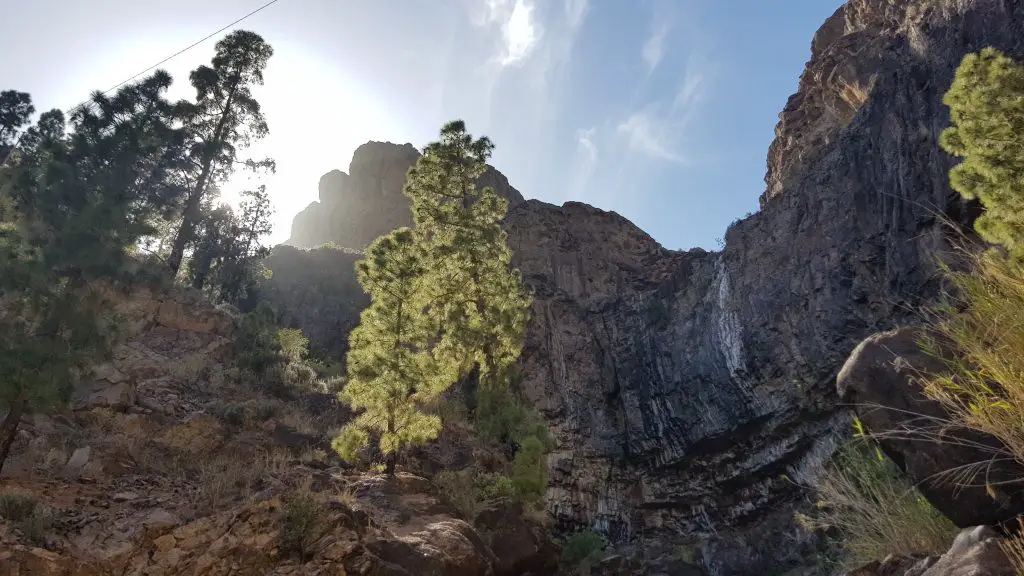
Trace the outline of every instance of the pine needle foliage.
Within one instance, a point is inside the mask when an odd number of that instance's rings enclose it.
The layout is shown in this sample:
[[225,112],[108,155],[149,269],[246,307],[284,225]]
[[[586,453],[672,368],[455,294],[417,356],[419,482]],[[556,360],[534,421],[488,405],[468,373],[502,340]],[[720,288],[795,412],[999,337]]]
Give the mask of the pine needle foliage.
[[420,444],[437,437],[441,427],[440,418],[423,411],[423,405],[433,400],[450,385],[453,379],[451,373],[429,353],[430,329],[422,310],[425,305],[423,285],[428,262],[411,229],[401,228],[374,241],[369,247],[366,258],[357,263],[357,277],[364,290],[371,295],[372,303],[361,315],[360,324],[350,333],[350,347],[347,359],[348,381],[340,397],[354,409],[364,411],[345,428],[333,442],[334,449],[345,459],[351,461],[368,441],[371,433],[379,434],[379,446],[386,459],[388,473],[394,475],[396,454],[404,446]]
[[1024,67],[994,48],[985,48],[981,52],[969,54],[962,60],[950,89],[944,97],[944,102],[950,109],[951,126],[943,132],[940,143],[947,152],[964,160],[950,171],[950,185],[966,199],[979,199],[986,212],[976,220],[975,228],[984,240],[1004,246],[1017,259],[1024,257]]
[[505,376],[518,358],[529,316],[530,300],[518,271],[511,265],[512,253],[507,244],[507,235],[501,226],[509,204],[490,187],[477,188],[477,179],[485,172],[494,144],[486,137],[473,138],[462,120],[455,120],[442,127],[439,141],[429,144],[415,166],[411,170],[403,193],[411,199],[416,236],[425,254],[429,279],[423,285],[428,291],[427,313],[434,335],[434,355],[440,362],[454,364],[458,378],[466,378],[474,369],[478,370],[481,388],[507,384]]

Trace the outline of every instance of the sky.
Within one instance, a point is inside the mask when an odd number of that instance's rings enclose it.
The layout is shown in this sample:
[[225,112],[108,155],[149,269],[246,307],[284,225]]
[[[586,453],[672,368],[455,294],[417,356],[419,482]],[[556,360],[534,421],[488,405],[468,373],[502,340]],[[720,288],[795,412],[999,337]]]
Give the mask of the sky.
[[[577,200],[622,214],[670,249],[714,248],[730,222],[756,210],[778,114],[797,86],[815,30],[840,6],[837,0],[282,0],[236,26],[257,32],[275,48],[262,85],[255,92],[270,125],[271,134],[248,152],[253,157],[274,156],[278,173],[253,182],[240,175],[225,188],[224,200],[235,201],[239,189],[266,183],[276,210],[271,244],[287,240],[293,216],[317,198],[319,176],[334,168],[346,171],[354,148],[369,140],[426,145],[448,119],[462,118],[474,135],[488,135],[497,145],[491,161],[525,197],[558,204]],[[266,0],[176,0],[170,3],[133,0],[34,0],[6,5],[0,25],[0,88],[30,92],[39,111],[76,106],[94,90],[110,88],[264,4]],[[193,96],[187,72],[211,59],[216,41],[225,31],[161,66],[175,77],[172,98]]]

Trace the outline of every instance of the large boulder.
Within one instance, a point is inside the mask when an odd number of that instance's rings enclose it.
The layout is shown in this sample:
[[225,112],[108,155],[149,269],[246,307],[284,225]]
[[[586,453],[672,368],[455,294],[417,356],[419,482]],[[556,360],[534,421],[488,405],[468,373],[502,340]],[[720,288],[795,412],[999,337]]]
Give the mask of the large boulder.
[[473,523],[496,556],[496,568],[495,572],[497,576],[538,576],[555,573],[558,567],[559,551],[545,531],[543,527],[528,519],[521,503],[507,499],[501,499],[489,503],[477,513]]
[[1024,476],[1024,467],[997,454],[1003,447],[997,439],[952,424],[949,413],[937,402],[925,397],[920,382],[921,378],[941,373],[947,368],[944,361],[923,351],[918,344],[924,328],[908,327],[872,335],[859,344],[851,354],[837,377],[838,392],[843,400],[851,404],[862,422],[878,440],[883,450],[903,469],[931,503],[960,527],[1009,521],[1024,512],[1024,494],[1011,482]]

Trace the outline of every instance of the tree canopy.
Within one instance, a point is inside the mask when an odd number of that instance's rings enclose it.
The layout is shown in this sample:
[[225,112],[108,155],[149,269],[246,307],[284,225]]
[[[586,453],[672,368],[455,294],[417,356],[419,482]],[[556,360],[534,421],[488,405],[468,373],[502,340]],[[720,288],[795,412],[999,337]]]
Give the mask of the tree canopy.
[[985,48],[979,53],[968,54],[958,68],[954,81],[943,102],[950,108],[951,126],[942,133],[941,145],[948,153],[964,159],[950,171],[950,185],[965,198],[979,200],[986,210],[975,222],[977,232],[986,241],[1004,246],[1017,259],[1024,258],[1024,67],[993,48]]

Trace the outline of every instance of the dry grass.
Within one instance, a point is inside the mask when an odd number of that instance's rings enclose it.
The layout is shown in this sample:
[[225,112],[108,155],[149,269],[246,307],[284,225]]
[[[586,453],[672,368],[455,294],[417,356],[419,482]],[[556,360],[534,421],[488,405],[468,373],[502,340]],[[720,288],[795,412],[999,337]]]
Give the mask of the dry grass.
[[[922,383],[928,396],[940,402],[947,410],[955,423],[996,437],[1006,446],[1005,454],[993,456],[1011,457],[1024,464],[1024,266],[1011,261],[994,250],[973,257],[973,265],[969,272],[946,271],[958,293],[947,304],[933,311],[930,317],[930,325],[935,333],[952,343],[954,357],[943,357],[949,368],[947,373],[927,376]],[[920,343],[927,352],[942,356],[938,339],[930,338]]]
[[1003,540],[1000,544],[1002,550],[1010,561],[1014,568],[1017,576],[1024,576],[1024,519],[1018,519],[1018,529],[1017,533]]
[[891,555],[942,554],[956,536],[956,527],[929,504],[921,494],[900,476],[896,467],[873,446],[861,438],[841,450],[833,462],[813,483],[819,497],[817,517],[798,516],[798,521],[808,529],[836,527],[840,532],[846,562],[854,566]]

